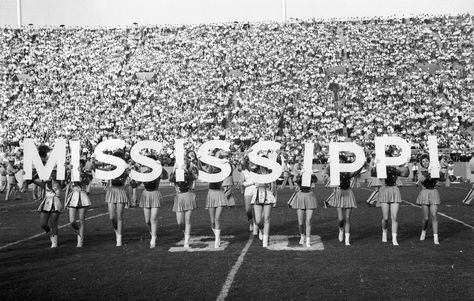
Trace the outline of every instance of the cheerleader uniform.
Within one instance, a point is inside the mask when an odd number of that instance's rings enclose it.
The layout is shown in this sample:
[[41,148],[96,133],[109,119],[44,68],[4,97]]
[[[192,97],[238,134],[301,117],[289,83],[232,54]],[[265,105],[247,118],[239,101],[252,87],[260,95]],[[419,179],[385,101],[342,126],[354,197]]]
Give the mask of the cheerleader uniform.
[[162,195],[160,191],[158,189],[161,178],[159,177],[153,181],[143,183],[145,189],[142,194],[140,198],[139,205],[139,207],[144,208],[159,208],[161,207],[161,203]]
[[382,181],[382,185],[380,188],[378,196],[378,203],[401,203],[401,196],[400,191],[397,184],[398,182],[398,171],[396,167],[392,166],[387,166],[387,178]]
[[58,182],[54,181],[48,181],[45,186],[45,193],[43,198],[38,208],[38,212],[55,213],[59,213],[63,211],[63,207],[61,202],[59,198],[60,188]]
[[298,184],[300,186],[300,190],[293,194],[289,201],[288,202],[288,206],[291,208],[295,209],[312,210],[317,208],[317,200],[315,194],[311,191],[311,187],[305,186],[301,186],[301,179]]
[[221,188],[223,182],[218,182],[214,183],[209,183],[209,190],[206,199],[206,204],[205,209],[220,207],[231,206],[229,201],[224,192]]
[[127,174],[123,173],[121,176],[110,181],[106,188],[106,191],[105,202],[110,203],[119,204],[117,203],[124,204],[128,204],[130,203],[129,198],[127,192],[125,188],[125,184],[127,179]]
[[276,204],[276,198],[273,193],[271,185],[272,186],[271,182],[266,184],[256,184],[256,188],[255,192],[252,197],[251,204],[254,205],[271,205],[275,206]]
[[357,208],[355,197],[351,189],[350,189],[352,174],[350,173],[344,172],[340,174],[340,185],[335,189],[334,196],[327,202],[330,206],[338,208]]
[[193,181],[187,181],[183,182],[177,182],[176,184],[177,194],[174,199],[173,212],[180,212],[192,210],[197,208],[196,195],[190,191],[191,187]]
[[7,186],[7,174],[6,170],[3,166],[1,167],[0,168],[0,192],[3,193]]
[[420,172],[425,178],[425,180],[421,182],[422,188],[417,198],[416,203],[419,205],[438,205],[441,203],[439,193],[436,187],[438,180],[441,180],[444,175],[440,172],[440,179],[432,178],[430,177],[430,173],[427,171],[422,171]]
[[83,208],[91,206],[91,202],[89,197],[86,191],[89,181],[84,174],[81,177],[82,181],[76,181],[71,183],[68,195],[66,199],[65,208]]

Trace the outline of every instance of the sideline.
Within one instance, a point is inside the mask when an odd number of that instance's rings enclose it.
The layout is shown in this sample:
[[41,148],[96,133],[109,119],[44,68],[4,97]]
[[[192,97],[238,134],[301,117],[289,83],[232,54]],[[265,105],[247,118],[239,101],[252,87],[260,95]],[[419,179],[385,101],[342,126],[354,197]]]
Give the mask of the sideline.
[[239,257],[229,273],[223,286],[219,295],[216,300],[219,301],[224,301],[227,296],[232,284],[235,277],[240,267],[249,248],[253,241],[254,237],[255,236],[251,233],[250,232],[250,236],[245,246],[242,250]]
[[[449,216],[443,213],[438,211],[438,215],[442,216],[451,220],[459,223],[473,230],[474,230],[474,226],[473,226],[455,218]],[[410,205],[414,207],[420,208],[422,207],[414,203],[408,201],[402,200],[402,202],[403,202]],[[363,189],[369,191],[373,191],[373,190],[366,188],[362,187],[361,189]]]

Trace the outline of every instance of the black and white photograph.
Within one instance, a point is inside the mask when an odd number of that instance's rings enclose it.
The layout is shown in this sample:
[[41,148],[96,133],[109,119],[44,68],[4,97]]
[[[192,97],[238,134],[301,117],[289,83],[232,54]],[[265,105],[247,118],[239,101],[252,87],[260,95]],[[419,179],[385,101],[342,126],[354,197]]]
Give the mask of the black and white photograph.
[[474,2],[470,0],[313,0],[0,0],[0,300],[141,300],[474,300]]

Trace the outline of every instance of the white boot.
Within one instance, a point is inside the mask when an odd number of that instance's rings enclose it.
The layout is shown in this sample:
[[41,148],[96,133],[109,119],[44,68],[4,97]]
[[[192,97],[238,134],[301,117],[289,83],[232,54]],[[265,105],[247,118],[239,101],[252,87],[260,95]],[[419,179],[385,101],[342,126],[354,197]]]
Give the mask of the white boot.
[[122,246],[122,235],[117,232],[115,232],[116,236],[116,246],[118,247]]
[[387,229],[383,229],[382,232],[382,242],[387,242]]
[[420,237],[420,241],[424,241],[426,237],[426,230],[422,230]]
[[307,248],[311,247],[311,238],[312,237],[308,236],[306,238],[306,246]]
[[219,229],[215,229],[215,248],[219,248],[220,246],[220,238],[221,230]]
[[434,234],[433,237],[434,235],[433,240],[434,238],[434,243],[435,245],[439,245],[439,241],[438,234]]
[[263,240],[263,231],[259,229],[258,231],[259,239],[262,240]]
[[191,235],[185,235],[184,244],[184,248],[190,248],[189,242],[190,236]]
[[395,246],[399,246],[397,239],[397,233],[392,233],[392,244]]
[[79,235],[77,235],[77,246],[75,247],[81,248],[79,247],[83,247],[83,238]]
[[344,238],[344,230],[340,228],[339,227],[339,231],[338,238],[339,242],[343,242]]
[[253,232],[254,226],[253,228],[253,223],[250,223],[249,226],[249,231],[252,232]]
[[155,248],[156,246],[156,242],[157,236],[152,236],[150,242],[150,248]]
[[300,234],[300,239],[299,243],[300,245],[304,245],[306,239],[305,234]]
[[51,244],[51,248],[56,248],[58,245],[58,236],[56,235],[52,235],[50,236]]
[[257,225],[254,223],[253,224],[253,235],[257,235],[259,230]]
[[263,234],[263,239],[262,244],[264,248],[268,247],[268,243],[269,239],[268,235]]
[[350,233],[345,233],[345,244],[346,246],[350,246]]

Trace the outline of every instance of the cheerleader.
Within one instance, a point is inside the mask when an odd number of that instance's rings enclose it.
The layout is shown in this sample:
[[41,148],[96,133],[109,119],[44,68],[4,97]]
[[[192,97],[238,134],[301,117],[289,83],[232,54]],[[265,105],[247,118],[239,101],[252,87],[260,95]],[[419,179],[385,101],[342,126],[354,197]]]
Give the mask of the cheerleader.
[[7,176],[7,188],[6,192],[5,201],[9,201],[10,197],[17,199],[16,197],[16,193],[20,191],[20,188],[18,186],[17,181],[15,175],[19,170],[17,168],[14,164],[15,161],[12,157],[8,162],[6,170]]
[[283,173],[283,179],[280,189],[284,189],[285,188],[287,183],[289,183],[290,189],[293,189],[294,184],[293,183],[292,178],[290,175],[290,168],[286,159],[283,155],[283,154],[279,157],[281,158],[281,162]]
[[[168,174],[165,169],[162,169],[161,175],[152,181],[142,183],[145,189],[142,193],[139,202],[139,207],[143,208],[145,221],[151,236],[150,244],[150,248],[155,248],[156,244],[158,224],[158,211],[161,206],[161,202],[162,196],[159,190],[158,190],[161,179],[168,179]],[[144,172],[149,172],[152,170],[150,168],[146,168],[141,171]],[[156,157],[152,155],[150,158],[156,160]]]
[[[256,183],[256,187],[255,192],[252,197],[251,203],[254,208],[254,212],[255,222],[259,229],[259,237],[262,241],[263,247],[268,247],[269,236],[270,228],[270,219],[271,211],[272,207],[276,206],[276,198],[273,192],[276,190],[276,182],[264,184],[260,183]],[[262,166],[260,166],[258,170],[258,174],[268,174],[269,170]]]
[[[317,207],[317,202],[315,194],[311,190],[311,184],[317,182],[317,178],[312,177],[310,186],[302,186],[302,176],[301,174],[296,177],[295,184],[298,186],[296,191],[287,203],[290,208],[296,209],[297,213],[298,223],[300,236],[300,240],[299,244],[303,246],[306,242],[306,247],[311,247],[311,221],[313,212]],[[304,221],[306,217],[306,221]]]
[[426,239],[426,232],[428,225],[429,218],[431,215],[432,223],[434,244],[439,245],[438,230],[438,225],[437,214],[438,206],[440,203],[440,197],[436,187],[438,181],[444,181],[444,174],[440,172],[440,179],[431,178],[430,173],[431,168],[430,163],[429,156],[425,154],[420,157],[420,164],[421,166],[418,178],[422,188],[417,198],[416,203],[422,207],[422,231],[420,237],[421,242]]
[[[382,212],[382,242],[387,242],[387,233],[389,214],[391,218],[392,243],[395,247],[399,245],[397,239],[398,220],[397,220],[399,208],[401,201],[401,195],[397,183],[398,176],[406,177],[410,174],[407,165],[404,165],[399,167],[390,166],[386,167],[387,178],[382,180],[379,192],[378,199]],[[391,156],[391,154],[387,152],[387,156]]]
[[[209,190],[206,199],[206,204],[205,208],[209,211],[211,226],[211,228],[215,236],[215,248],[220,248],[220,237],[221,231],[220,222],[220,218],[224,207],[229,207],[235,205],[235,203],[231,203],[227,197],[223,189],[223,182],[216,182],[214,183],[209,183]],[[210,166],[207,168],[207,172],[212,173],[218,172],[216,167]]]
[[[87,193],[87,187],[92,179],[92,175],[84,170],[85,162],[84,160],[80,160],[79,172],[80,172],[80,181],[72,181],[68,184],[67,189],[65,205],[66,208],[69,208],[69,218],[70,224],[73,230],[77,236],[77,247],[79,248],[83,246],[85,223],[85,216],[89,207],[91,206],[91,202],[89,197]],[[79,219],[79,224],[76,220],[76,212]]]
[[173,211],[176,212],[177,223],[179,227],[184,233],[184,248],[189,248],[189,243],[191,228],[191,216],[192,212],[197,206],[196,197],[195,193],[191,189],[193,184],[197,179],[197,174],[192,171],[194,170],[192,167],[190,161],[185,159],[184,174],[184,181],[176,181],[176,169],[172,172],[169,179],[171,183],[174,183],[177,193],[174,199]]
[[[106,189],[105,202],[108,203],[108,209],[109,217],[112,223],[115,232],[116,240],[116,246],[118,247],[122,246],[123,221],[123,217],[124,209],[130,205],[129,197],[127,193],[126,186],[128,175],[128,170],[125,170],[120,176],[108,182]],[[118,150],[111,155],[124,159],[124,154],[122,150]]]
[[250,172],[255,172],[258,167],[254,164],[250,163],[249,159],[245,158],[242,165],[243,169],[242,173],[244,177],[244,180],[242,184],[244,188],[244,201],[245,209],[249,225],[250,232],[253,232],[253,236],[258,234],[258,228],[255,222],[254,218],[253,209],[251,203],[254,194],[256,190],[256,186],[254,181],[250,177]]
[[[350,219],[351,213],[353,208],[357,208],[355,197],[351,189],[350,190],[351,178],[357,175],[360,171],[352,173],[344,172],[340,173],[340,185],[335,189],[333,197],[329,199],[328,204],[329,206],[336,207],[338,216],[339,233],[338,238],[340,242],[345,241],[345,245],[350,247]],[[348,161],[346,156],[340,154],[340,163],[347,163]]]
[[59,198],[60,190],[64,187],[62,182],[56,180],[56,170],[53,170],[50,177],[47,181],[42,181],[36,178],[34,181],[35,184],[45,189],[45,193],[38,208],[38,212],[40,212],[40,224],[46,233],[50,232],[51,248],[56,248],[58,245],[58,222],[59,216],[63,209],[63,207]]

